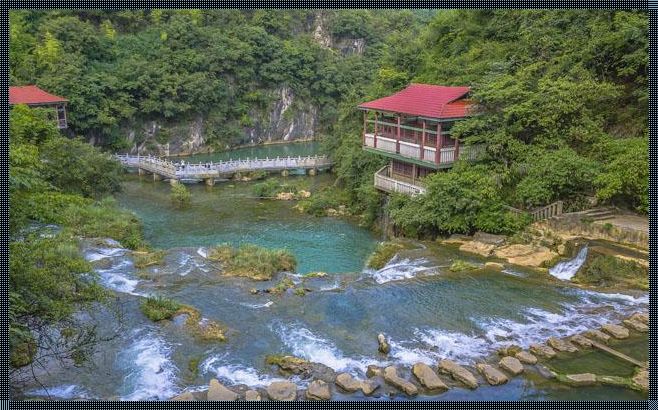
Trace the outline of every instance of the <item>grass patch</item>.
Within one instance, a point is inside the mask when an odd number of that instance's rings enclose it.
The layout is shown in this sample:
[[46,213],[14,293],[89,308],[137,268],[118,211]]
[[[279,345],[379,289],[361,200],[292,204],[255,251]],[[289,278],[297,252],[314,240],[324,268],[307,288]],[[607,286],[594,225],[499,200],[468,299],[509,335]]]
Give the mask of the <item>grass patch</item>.
[[380,269],[384,267],[395,255],[395,254],[405,247],[401,244],[392,242],[385,242],[379,244],[373,253],[372,253],[367,262],[367,267],[374,269]]
[[477,269],[479,267],[478,266],[463,260],[455,260],[452,264],[449,269],[452,272],[458,272]]
[[163,320],[172,319],[176,316],[184,314],[188,316],[185,323],[187,330],[195,337],[204,341],[225,341],[225,328],[217,322],[210,320],[202,320],[201,312],[192,306],[182,304],[173,300],[158,296],[156,297],[149,297],[144,300],[140,306],[141,311],[150,319],[157,322]]
[[285,277],[287,278],[284,278],[280,281],[273,287],[268,289],[269,293],[275,294],[279,294],[284,293],[287,289],[291,289],[295,287],[295,285],[292,279]]
[[133,251],[133,261],[135,268],[139,269],[143,269],[150,266],[162,264],[166,252],[162,250],[158,250],[154,251]]
[[583,284],[607,287],[615,287],[619,286],[636,289],[649,290],[649,281],[648,268],[639,264],[629,260],[625,260],[609,255],[592,255],[571,280],[574,282]]
[[241,245],[238,249],[227,244],[223,244],[211,249],[208,253],[208,259],[216,261],[222,262],[223,266],[223,274],[230,276],[248,277],[255,280],[270,280],[276,273],[284,271],[293,272],[296,268],[297,263],[295,258],[289,251],[281,249],[268,249],[249,244]]
[[329,209],[337,209],[342,205],[349,204],[349,198],[346,191],[333,187],[327,187],[316,193],[311,197],[301,200],[296,207],[299,211],[319,217],[327,216]]
[[156,322],[167,319],[172,319],[179,311],[183,306],[183,305],[173,300],[158,296],[154,297],[148,297],[141,303],[140,308],[143,314],[151,320]]

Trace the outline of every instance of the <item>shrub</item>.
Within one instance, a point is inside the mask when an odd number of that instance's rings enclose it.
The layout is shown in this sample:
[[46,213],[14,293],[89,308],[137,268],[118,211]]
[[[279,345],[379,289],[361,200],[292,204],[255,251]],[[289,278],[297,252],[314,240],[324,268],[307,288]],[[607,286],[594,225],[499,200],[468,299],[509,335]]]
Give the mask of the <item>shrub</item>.
[[455,260],[451,265],[449,269],[450,271],[454,272],[458,272],[477,269],[477,266],[473,264],[466,261],[460,260]]
[[140,309],[144,315],[153,321],[159,321],[173,318],[178,313],[182,306],[181,304],[173,300],[158,296],[156,297],[148,297],[140,304]]
[[219,261],[223,263],[223,274],[231,276],[240,276],[247,277],[257,280],[270,280],[274,274],[284,271],[295,271],[297,263],[294,256],[288,250],[278,249],[268,249],[249,244],[243,244],[239,248],[235,248],[229,245],[224,244],[211,249],[208,255],[208,259]]
[[183,207],[190,204],[191,199],[191,195],[188,188],[184,184],[180,183],[176,183],[171,186],[170,197],[173,203],[178,207]]

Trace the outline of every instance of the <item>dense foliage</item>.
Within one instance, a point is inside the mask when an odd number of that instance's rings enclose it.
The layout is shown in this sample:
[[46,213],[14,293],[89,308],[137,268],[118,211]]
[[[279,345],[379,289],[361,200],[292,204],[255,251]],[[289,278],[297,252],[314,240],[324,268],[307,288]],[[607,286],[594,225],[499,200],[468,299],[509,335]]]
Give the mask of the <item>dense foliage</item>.
[[35,363],[43,365],[54,359],[79,364],[87,358],[97,338],[93,321],[83,320],[76,312],[94,304],[108,301],[107,293],[98,283],[98,279],[80,252],[79,236],[113,238],[120,241],[123,246],[134,248],[142,245],[141,227],[133,215],[119,210],[110,195],[119,188],[120,169],[115,162],[86,143],[61,136],[43,111],[18,105],[12,108],[10,116],[10,128],[11,134],[9,183],[11,212],[10,227],[9,331],[12,366],[16,368]]

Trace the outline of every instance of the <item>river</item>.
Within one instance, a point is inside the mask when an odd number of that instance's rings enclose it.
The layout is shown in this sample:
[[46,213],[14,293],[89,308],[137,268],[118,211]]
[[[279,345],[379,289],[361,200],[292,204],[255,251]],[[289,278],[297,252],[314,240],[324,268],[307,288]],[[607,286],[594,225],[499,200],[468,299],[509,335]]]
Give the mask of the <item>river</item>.
[[[496,349],[512,342],[524,347],[552,336],[567,336],[648,306],[648,294],[608,294],[575,288],[545,275],[519,269],[498,272],[481,269],[453,274],[448,268],[456,258],[482,266],[484,260],[438,244],[422,244],[401,253],[379,272],[363,268],[379,238],[348,219],[311,217],[295,211],[293,202],[258,200],[251,193],[252,182],[224,182],[211,187],[191,184],[192,204],[188,209],[175,209],[168,198],[169,184],[128,176],[118,202],[138,215],[144,223],[146,238],[155,247],[168,250],[165,263],[138,274],[128,253],[114,245],[87,244],[84,255],[93,261],[105,285],[116,291],[121,320],[102,308],[96,314],[101,334],[119,335],[101,345],[92,366],[54,370],[39,377],[54,398],[111,398],[125,400],[166,399],[186,389],[202,389],[213,376],[230,385],[264,386],[281,377],[263,361],[268,354],[291,354],[363,377],[367,365],[393,363],[409,367],[419,360],[432,364],[445,357],[467,365],[492,356]],[[217,275],[217,267],[204,257],[208,247],[222,243],[253,243],[270,248],[287,248],[298,258],[298,272],[292,278],[312,290],[306,296],[250,294],[250,288],[268,288],[272,282],[254,282]],[[599,386],[571,389],[530,372],[499,387],[484,386],[474,391],[454,387],[442,395],[417,397],[430,400],[647,399],[644,395],[625,389]],[[178,322],[152,323],[139,312],[139,301],[147,294],[163,295],[198,308],[206,318],[221,322],[230,329],[226,343],[202,343],[192,338]],[[312,191],[333,182],[331,174],[296,178]],[[388,358],[378,354],[376,337],[381,331],[389,337],[392,349]],[[637,343],[638,360],[648,360],[648,343],[645,338]],[[303,274],[318,271],[328,272],[327,277],[305,280]],[[25,389],[29,395],[45,395],[42,387],[33,386]],[[317,149],[311,144],[299,144],[296,149],[309,153]],[[250,148],[250,155],[259,156],[262,152]],[[343,398],[363,398],[353,394]],[[296,380],[301,387],[308,381]]]

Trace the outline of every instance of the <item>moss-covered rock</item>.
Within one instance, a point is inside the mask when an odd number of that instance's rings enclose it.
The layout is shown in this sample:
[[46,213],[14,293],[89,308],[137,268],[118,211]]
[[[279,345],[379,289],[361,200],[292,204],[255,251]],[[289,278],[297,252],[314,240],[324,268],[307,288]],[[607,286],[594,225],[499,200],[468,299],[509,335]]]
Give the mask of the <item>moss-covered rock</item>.
[[133,251],[133,261],[135,268],[140,269],[155,265],[158,265],[162,263],[165,255],[165,251],[161,250],[151,251]]
[[381,269],[401,250],[405,248],[402,244],[395,242],[385,242],[379,244],[375,250],[368,259],[367,264],[368,267],[374,269]]
[[595,254],[588,257],[585,263],[572,279],[572,282],[583,284],[610,287],[621,287],[646,290],[649,290],[649,281],[648,268],[630,260],[626,260],[610,255],[605,255]]
[[293,272],[296,268],[297,262],[295,258],[289,251],[282,249],[268,249],[249,244],[241,245],[238,249],[227,244],[223,244],[211,249],[208,253],[208,259],[221,262],[223,266],[222,274],[229,276],[234,276],[247,277],[258,281],[271,280],[276,273],[284,271]]
[[449,269],[453,272],[458,272],[477,269],[479,267],[475,265],[466,261],[460,260],[455,260],[451,265]]

